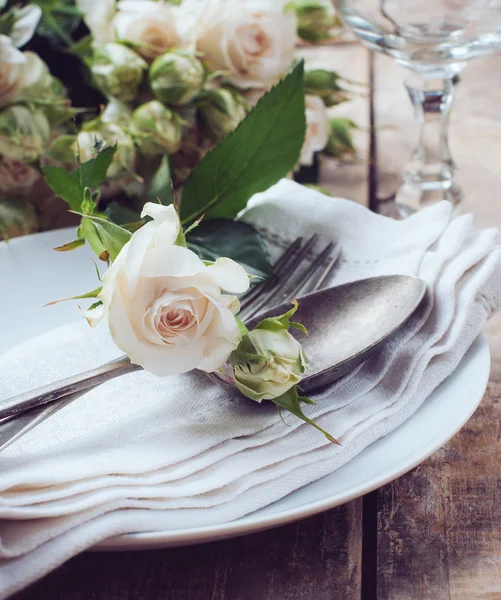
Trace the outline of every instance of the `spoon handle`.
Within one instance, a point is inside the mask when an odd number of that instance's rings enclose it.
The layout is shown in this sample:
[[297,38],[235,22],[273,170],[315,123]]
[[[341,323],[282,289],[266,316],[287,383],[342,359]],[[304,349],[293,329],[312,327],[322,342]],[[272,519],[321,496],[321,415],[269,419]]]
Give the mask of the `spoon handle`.
[[0,419],[17,415],[39,406],[54,402],[66,396],[82,392],[101,384],[116,377],[142,369],[142,367],[131,363],[127,356],[123,356],[96,368],[49,385],[0,401]]

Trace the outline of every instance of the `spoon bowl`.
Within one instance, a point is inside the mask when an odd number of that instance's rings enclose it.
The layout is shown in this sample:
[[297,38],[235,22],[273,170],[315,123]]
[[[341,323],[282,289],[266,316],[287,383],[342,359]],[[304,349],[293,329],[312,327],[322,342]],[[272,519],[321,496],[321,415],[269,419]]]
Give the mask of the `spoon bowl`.
[[[304,295],[299,299],[299,307],[293,319],[304,325],[308,332],[308,336],[295,329],[293,335],[302,345],[309,364],[308,370],[301,382],[303,392],[310,393],[328,385],[344,375],[366,360],[396,333],[412,316],[424,298],[427,288],[423,281],[415,277],[399,275],[389,275],[360,280]],[[290,309],[290,302],[263,312],[245,324],[251,331],[262,319],[284,313]],[[217,379],[222,382],[222,378],[214,374]]]

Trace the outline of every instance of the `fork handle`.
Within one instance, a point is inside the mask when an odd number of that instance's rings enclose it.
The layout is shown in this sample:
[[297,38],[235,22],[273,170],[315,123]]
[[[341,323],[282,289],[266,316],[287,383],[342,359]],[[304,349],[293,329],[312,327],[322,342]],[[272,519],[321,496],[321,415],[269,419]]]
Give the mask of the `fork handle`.
[[13,416],[39,406],[53,402],[67,395],[87,390],[119,376],[143,369],[138,365],[133,364],[128,357],[124,355],[99,367],[42,387],[4,400],[0,400],[0,419]]

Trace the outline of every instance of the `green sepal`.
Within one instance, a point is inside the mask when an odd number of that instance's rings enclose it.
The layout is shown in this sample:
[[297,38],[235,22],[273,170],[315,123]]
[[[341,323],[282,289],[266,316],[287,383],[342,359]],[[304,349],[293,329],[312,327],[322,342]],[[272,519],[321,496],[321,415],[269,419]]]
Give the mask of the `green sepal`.
[[71,242],[65,244],[58,247],[54,248],[55,251],[61,252],[65,252],[72,251],[81,247],[86,244],[84,239],[78,239]]
[[102,290],[102,286],[90,292],[75,296],[53,301],[45,305],[45,307],[52,306],[62,302],[71,301],[69,300],[89,299],[98,298],[99,294]]
[[297,386],[295,386],[281,396],[272,400],[275,403],[279,410],[284,409],[311,425],[321,432],[331,442],[340,445],[336,439],[312,420],[307,417],[303,412],[300,405],[301,401],[311,405],[311,401],[307,398],[301,397],[298,395]]
[[297,312],[299,305],[296,299],[294,299],[292,308],[284,314],[279,316],[267,318],[261,321],[256,327],[256,329],[263,329],[271,331],[278,331],[285,328],[287,330],[292,327],[307,335],[308,333],[305,327],[301,324],[290,320],[293,315]]
[[81,236],[84,237],[98,257],[105,262],[111,261],[112,262],[116,259],[122,249],[131,238],[132,234],[124,228],[102,218],[91,215],[82,215],[78,213],[83,217],[80,227]]
[[241,334],[243,336],[247,335],[249,332],[248,328],[247,327],[243,322],[243,321],[236,316],[235,317],[235,318]]

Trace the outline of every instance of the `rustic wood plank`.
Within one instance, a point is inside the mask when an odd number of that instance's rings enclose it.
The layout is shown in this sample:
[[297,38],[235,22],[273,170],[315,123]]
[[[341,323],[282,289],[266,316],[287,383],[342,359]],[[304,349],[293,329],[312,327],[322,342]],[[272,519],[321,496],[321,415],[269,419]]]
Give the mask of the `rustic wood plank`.
[[277,529],[232,540],[183,548],[145,552],[111,553],[87,553],[73,559],[38,583],[16,596],[17,600],[270,600],[355,600],[360,598],[361,564],[361,499],[300,522]]
[[[343,506],[297,523],[273,530],[232,540],[183,548],[145,552],[97,554],[89,553],[77,557],[15,597],[19,600],[305,600],[357,600],[361,598],[362,565],[362,498]],[[369,198],[366,159],[369,146],[367,131],[369,123],[368,96],[361,95],[354,102],[332,109],[334,114],[351,118],[364,128],[356,134],[356,143],[361,153],[356,164],[340,167],[332,160],[323,161],[321,167],[321,184],[335,194],[366,204]],[[354,80],[367,83],[369,72],[368,52],[356,44],[347,44],[315,49],[301,49],[309,63],[335,69]]]
[[[377,502],[378,550],[378,599],[383,600],[402,600],[418,598],[424,600],[501,599],[501,509],[498,500],[500,486],[499,467],[501,456],[499,425],[501,414],[501,318],[498,314],[487,326],[493,361],[490,386],[481,406],[467,425],[449,444],[412,472],[379,490]],[[493,75],[501,65],[501,57],[497,56],[474,63],[466,70],[458,87],[451,121],[451,149],[459,169],[458,180],[466,195],[460,212],[472,212],[479,226],[501,226],[501,205],[499,198],[501,175],[498,164],[501,153],[501,89],[493,82]],[[417,131],[410,103],[403,85],[407,72],[385,56],[375,56],[375,96],[374,100],[377,152],[378,197],[388,197],[398,189],[400,172],[414,147]]]
[[501,383],[491,383],[483,402],[472,419],[453,440],[428,460],[410,473],[381,489],[378,498],[378,523],[379,535],[378,558],[378,599],[385,600],[421,599],[426,600],[454,600],[501,599],[501,515],[499,466],[501,457],[499,426],[501,418]]

